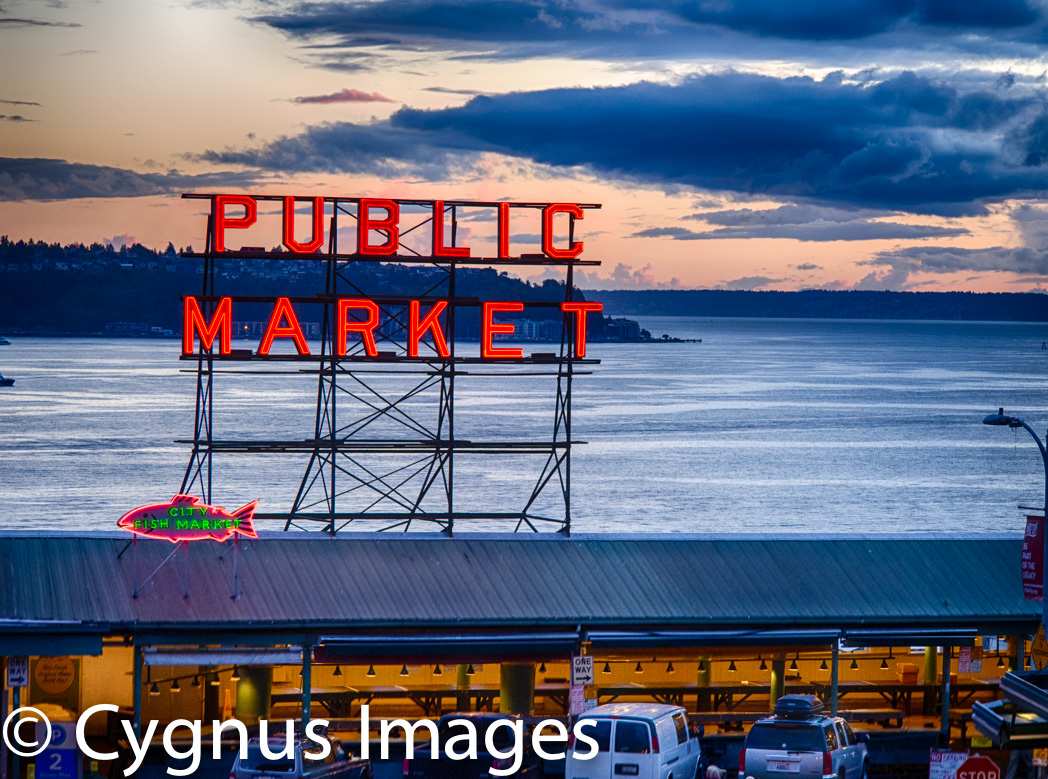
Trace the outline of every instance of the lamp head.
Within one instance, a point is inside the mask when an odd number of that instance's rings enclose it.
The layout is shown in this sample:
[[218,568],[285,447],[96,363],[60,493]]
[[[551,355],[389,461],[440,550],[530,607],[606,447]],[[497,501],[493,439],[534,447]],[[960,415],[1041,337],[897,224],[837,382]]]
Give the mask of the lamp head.
[[998,413],[989,415],[984,418],[983,424],[993,426],[999,426],[1020,427],[1023,421],[1015,417],[1005,416],[1003,408],[999,408]]

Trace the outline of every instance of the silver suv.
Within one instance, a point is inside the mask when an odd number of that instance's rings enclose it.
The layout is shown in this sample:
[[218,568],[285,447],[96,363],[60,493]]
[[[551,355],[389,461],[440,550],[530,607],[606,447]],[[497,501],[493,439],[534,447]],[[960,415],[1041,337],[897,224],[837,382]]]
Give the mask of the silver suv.
[[740,779],[751,777],[755,779],[867,779],[869,771],[865,734],[857,736],[843,718],[820,715],[824,704],[819,698],[809,695],[787,695],[776,703],[775,714],[754,724],[747,736],[739,760]]

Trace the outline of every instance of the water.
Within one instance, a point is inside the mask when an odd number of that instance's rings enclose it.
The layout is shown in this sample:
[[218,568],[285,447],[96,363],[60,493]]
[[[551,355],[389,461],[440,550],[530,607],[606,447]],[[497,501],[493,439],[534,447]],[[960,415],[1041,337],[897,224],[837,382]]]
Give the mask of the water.
[[[654,332],[704,339],[701,344],[591,345],[590,354],[603,362],[575,384],[573,437],[587,441],[572,457],[573,529],[577,532],[665,532],[1021,534],[1023,513],[1016,505],[1041,506],[1045,476],[1038,450],[1026,432],[983,426],[980,419],[1002,406],[1043,432],[1048,424],[1048,350],[1041,350],[1048,324],[645,318],[641,324]],[[180,485],[190,448],[172,440],[191,437],[195,383],[176,341],[20,338],[0,349],[0,371],[18,381],[0,394],[0,529],[109,530],[127,508],[172,496]],[[215,437],[306,439],[312,432],[316,398],[315,378],[307,375],[218,376],[215,399]],[[529,440],[548,436],[552,425],[551,378],[498,380],[470,375],[457,382],[456,435],[477,440]],[[215,456],[214,500],[230,508],[260,497],[262,510],[287,510],[306,468],[305,454]],[[458,460],[456,476],[459,509],[519,509],[541,465],[535,458],[480,456]],[[352,400],[340,399],[340,420],[347,421]],[[374,428],[379,436],[400,427],[390,421]],[[460,353],[473,354],[477,344],[461,344]],[[424,398],[413,402],[415,411],[430,408]]]

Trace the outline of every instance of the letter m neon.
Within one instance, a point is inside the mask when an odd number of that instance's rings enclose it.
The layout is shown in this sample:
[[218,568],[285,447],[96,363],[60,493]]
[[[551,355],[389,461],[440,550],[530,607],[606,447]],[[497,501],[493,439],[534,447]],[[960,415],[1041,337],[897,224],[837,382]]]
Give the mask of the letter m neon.
[[212,350],[215,339],[219,337],[219,353],[224,355],[231,353],[231,332],[232,328],[231,309],[231,298],[225,297],[221,298],[212,315],[211,320],[207,322],[195,297],[187,296],[184,301],[183,340],[182,354],[194,354],[194,341],[198,334],[202,350]]

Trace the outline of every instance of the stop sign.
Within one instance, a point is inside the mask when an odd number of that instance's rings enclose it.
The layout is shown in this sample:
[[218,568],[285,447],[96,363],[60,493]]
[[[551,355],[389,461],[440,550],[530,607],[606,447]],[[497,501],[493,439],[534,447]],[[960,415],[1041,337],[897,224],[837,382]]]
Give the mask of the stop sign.
[[958,768],[956,774],[957,779],[1000,779],[1000,770],[996,763],[988,757],[976,755],[969,758],[962,764]]

